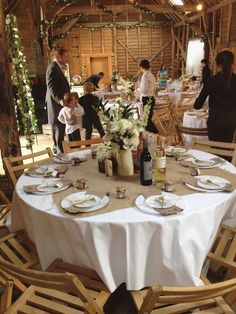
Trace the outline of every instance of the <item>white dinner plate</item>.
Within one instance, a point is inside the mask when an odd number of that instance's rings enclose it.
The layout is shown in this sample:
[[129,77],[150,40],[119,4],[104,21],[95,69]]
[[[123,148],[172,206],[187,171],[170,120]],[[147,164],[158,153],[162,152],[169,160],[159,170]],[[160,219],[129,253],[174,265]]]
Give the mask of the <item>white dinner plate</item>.
[[[192,184],[186,183],[185,184],[186,186],[193,190],[202,192],[211,193],[221,192],[224,188],[224,187],[220,189],[207,189],[199,186],[199,187],[191,185]],[[220,181],[225,185],[226,184],[230,184],[231,183],[227,180],[223,178],[214,176],[196,176],[195,178],[200,180],[203,179],[207,178],[211,178],[211,177]]]
[[222,182],[222,178],[213,176],[206,176],[203,178],[199,179],[197,183],[200,187],[205,189],[216,190],[223,189],[225,186],[226,182],[223,180]]
[[55,165],[41,165],[43,166],[38,166],[31,168],[29,168],[26,172],[27,175],[34,177],[47,177],[51,176],[54,171],[59,167]]
[[56,192],[62,188],[64,186],[63,183],[54,181],[55,182],[49,181],[43,183],[37,187],[37,190],[41,192]]
[[160,195],[153,195],[147,198],[145,202],[145,204],[151,207],[156,208],[168,208],[175,205],[176,201],[176,198],[173,198],[167,195],[162,194]]
[[168,199],[169,205],[170,203],[172,207],[173,206],[175,205],[183,209],[184,209],[184,200],[180,197],[174,194],[170,193],[162,192],[161,195],[154,195],[145,199],[146,198],[142,195],[138,196],[135,201],[135,206],[143,212],[144,212],[148,214],[155,214],[159,215],[159,213],[154,209],[157,208],[166,208],[168,207],[164,207],[154,206],[154,204],[152,202],[147,204],[147,199],[152,200],[152,198],[160,197],[162,195],[164,196],[167,201]]
[[[98,197],[100,196],[86,194],[86,192],[78,192],[65,197],[61,202],[61,206],[64,210],[65,211],[73,214],[94,211],[102,208],[108,204],[109,202],[109,197],[105,195],[103,198]],[[85,200],[85,201],[79,204],[75,202],[77,202],[85,199]],[[96,200],[90,200],[89,199],[94,198]],[[84,198],[86,198],[89,200],[87,200]]]
[[211,160],[203,160],[195,158],[196,159],[192,160],[192,162],[193,164],[198,166],[200,168],[212,168],[216,166],[218,164],[215,161]]

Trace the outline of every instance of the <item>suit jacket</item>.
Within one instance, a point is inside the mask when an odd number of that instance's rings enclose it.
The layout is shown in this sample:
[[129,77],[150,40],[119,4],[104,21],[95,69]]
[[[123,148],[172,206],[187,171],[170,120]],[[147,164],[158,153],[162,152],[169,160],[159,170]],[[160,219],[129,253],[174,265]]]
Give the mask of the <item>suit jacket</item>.
[[50,124],[54,124],[58,123],[58,117],[59,113],[62,108],[61,104],[60,106],[60,101],[62,100],[65,93],[70,91],[70,87],[68,82],[64,74],[57,63],[53,60],[48,66],[46,74],[46,85],[47,83],[46,101],[48,117],[48,123]]
[[85,94],[85,95],[79,98],[79,104],[83,107],[84,111],[84,115],[82,117],[82,127],[86,129],[91,128],[92,128],[93,124],[96,128],[97,124],[100,124],[100,120],[96,112],[93,108],[93,105],[99,102],[99,98],[91,94]]

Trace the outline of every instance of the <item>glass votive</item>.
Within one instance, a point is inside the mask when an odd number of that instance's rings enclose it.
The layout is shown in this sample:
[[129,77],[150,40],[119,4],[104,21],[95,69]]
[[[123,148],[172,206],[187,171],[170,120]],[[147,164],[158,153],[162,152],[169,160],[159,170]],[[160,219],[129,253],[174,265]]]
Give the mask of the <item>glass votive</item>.
[[196,167],[190,167],[190,175],[192,176],[196,176],[200,175],[200,170]]
[[121,199],[122,199],[126,197],[126,188],[122,187],[116,187],[116,198]]
[[174,188],[173,186],[173,182],[169,181],[165,181],[163,185],[163,187],[164,191],[169,192],[173,192]]
[[76,187],[79,189],[86,189],[87,187],[87,180],[85,179],[78,179],[76,183]]

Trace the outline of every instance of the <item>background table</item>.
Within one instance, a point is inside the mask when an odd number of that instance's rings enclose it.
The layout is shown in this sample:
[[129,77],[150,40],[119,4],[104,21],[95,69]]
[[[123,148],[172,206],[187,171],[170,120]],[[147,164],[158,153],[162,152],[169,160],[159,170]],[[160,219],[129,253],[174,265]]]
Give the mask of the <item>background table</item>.
[[[207,112],[200,111],[196,110],[190,110],[192,111],[187,111],[184,113],[183,120],[183,126],[193,128],[207,128],[207,124],[206,124],[208,117],[208,116]],[[192,136],[190,135],[184,135],[185,143],[187,144],[191,142],[192,138]],[[208,137],[204,136],[195,136],[197,137],[195,138],[208,140]]]
[[[166,217],[154,213],[148,214],[141,211],[134,206],[127,208],[120,202],[120,209],[88,217],[74,216],[65,214],[55,202],[55,195],[31,195],[23,192],[23,185],[40,183],[42,179],[34,178],[24,175],[19,179],[14,193],[12,209],[12,222],[13,230],[25,229],[36,245],[42,266],[45,267],[56,258],[61,258],[66,261],[95,269],[110,289],[114,290],[121,282],[126,282],[128,289],[138,289],[152,284],[177,285],[197,285],[201,283],[199,277],[205,257],[212,243],[222,218],[231,218],[236,216],[236,190],[232,193],[194,193],[190,189],[188,195],[182,196],[185,206],[185,211],[177,215]],[[159,192],[155,186],[149,187],[140,186],[139,182],[130,178],[106,177],[97,171],[97,161],[91,159],[77,167],[71,166],[67,174],[75,179],[82,176],[86,176],[88,169],[94,174],[88,183],[100,194],[105,189],[104,184],[109,185],[109,191],[113,191],[117,185],[129,186],[127,193],[134,205],[134,196],[142,193]],[[199,159],[209,158],[209,154],[193,151],[194,155]],[[236,169],[228,163],[224,166],[236,173]],[[73,192],[70,187],[67,196]]]

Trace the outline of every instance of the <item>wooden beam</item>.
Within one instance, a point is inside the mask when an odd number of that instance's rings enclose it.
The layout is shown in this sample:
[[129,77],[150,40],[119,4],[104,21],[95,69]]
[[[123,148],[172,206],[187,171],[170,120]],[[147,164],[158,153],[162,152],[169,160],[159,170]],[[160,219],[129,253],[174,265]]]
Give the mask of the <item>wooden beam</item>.
[[4,11],[5,15],[9,14],[10,13],[14,10],[21,0],[13,0],[5,9]]
[[171,44],[172,40],[171,38],[165,45],[154,54],[150,60],[151,63],[161,52]]
[[79,18],[74,18],[74,19],[67,21],[63,26],[59,28],[55,28],[54,33],[54,35],[59,35],[65,33],[66,33],[71,30],[71,29],[77,22]]
[[[236,2],[236,0],[224,0],[219,3],[215,5],[210,8],[209,8],[205,11],[207,14],[215,11],[222,8],[223,7]],[[201,12],[194,15],[194,16],[189,18],[189,21],[190,23],[199,18],[203,15],[203,12]],[[182,20],[181,22],[175,24],[174,26],[177,27],[183,24]]]
[[140,62],[139,61],[133,54],[134,53],[130,53],[132,52],[124,45],[126,44],[123,44],[117,37],[116,39],[117,43],[119,43],[128,53],[133,58],[136,63]]
[[227,28],[227,38],[226,40],[228,45],[230,38],[231,23],[232,17],[232,4],[229,4],[228,13]]
[[182,56],[183,57],[185,62],[186,62],[186,52],[183,47],[179,39],[179,38],[176,37],[176,35],[174,35],[174,39],[175,39],[181,52]]
[[[69,15],[78,13],[91,14],[107,14],[99,9],[95,6],[91,7],[92,6],[81,6],[77,5],[77,6],[66,7],[62,14],[65,15]],[[158,14],[159,13],[177,13],[177,10],[168,5],[158,5],[146,4],[145,6],[147,9],[152,11]],[[120,5],[116,4],[114,5],[107,5],[106,8],[115,12],[123,12],[126,10],[129,12],[134,12],[141,11],[129,4],[127,5],[128,4]],[[180,10],[185,11],[197,11],[196,9],[196,5],[184,5],[182,6],[178,6]],[[52,9],[48,8],[49,9],[49,13],[53,11],[53,7]]]

